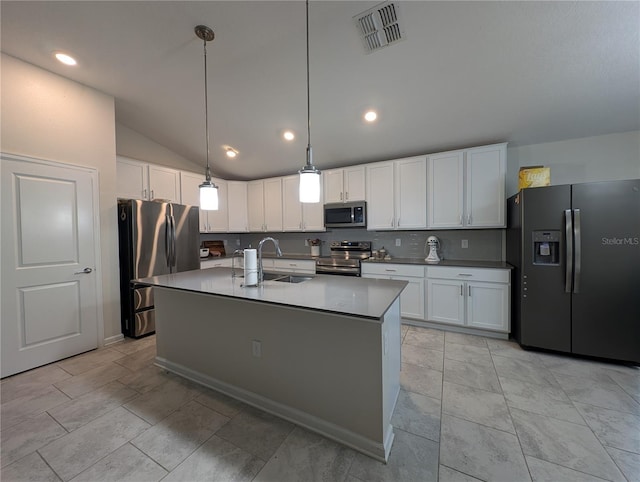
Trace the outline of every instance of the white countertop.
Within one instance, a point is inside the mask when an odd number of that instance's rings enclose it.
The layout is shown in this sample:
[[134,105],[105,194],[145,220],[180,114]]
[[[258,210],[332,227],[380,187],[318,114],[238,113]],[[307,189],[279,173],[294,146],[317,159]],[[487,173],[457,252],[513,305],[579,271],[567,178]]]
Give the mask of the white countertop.
[[232,279],[230,268],[216,267],[158,276],[136,280],[136,283],[173,289],[238,298],[255,301],[278,304],[314,310],[324,311],[379,320],[399,295],[408,283],[404,281],[395,280],[369,279],[343,276],[315,275],[313,279],[299,283],[290,283],[275,281],[265,281],[260,287],[242,287],[243,278]]

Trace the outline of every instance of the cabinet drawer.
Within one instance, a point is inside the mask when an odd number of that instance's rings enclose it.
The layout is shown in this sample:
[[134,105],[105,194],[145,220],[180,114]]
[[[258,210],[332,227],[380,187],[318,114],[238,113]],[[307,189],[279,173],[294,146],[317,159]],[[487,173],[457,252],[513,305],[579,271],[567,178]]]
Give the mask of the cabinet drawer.
[[200,267],[201,269],[217,267],[231,267],[231,262],[232,262],[231,258],[219,258],[221,259],[206,260],[200,262]]
[[427,278],[431,279],[435,278],[440,279],[449,279],[461,281],[479,281],[503,283],[510,283],[510,271],[505,269],[470,268],[460,267],[451,267],[427,266]]
[[309,260],[283,259],[273,259],[273,269],[280,271],[293,271],[291,270],[310,272],[315,272],[315,261]]
[[425,266],[420,265],[390,264],[366,263],[362,263],[361,270],[363,275],[371,275],[387,277],[388,276],[403,276],[424,278],[425,274]]

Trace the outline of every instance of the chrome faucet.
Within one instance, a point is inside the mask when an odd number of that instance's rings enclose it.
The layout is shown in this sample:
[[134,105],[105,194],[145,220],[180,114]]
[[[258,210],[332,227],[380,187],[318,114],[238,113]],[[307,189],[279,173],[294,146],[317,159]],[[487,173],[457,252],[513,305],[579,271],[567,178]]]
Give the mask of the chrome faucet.
[[276,254],[278,257],[282,257],[282,252],[279,246],[279,242],[275,239],[271,237],[265,237],[259,242],[258,249],[258,284],[261,284],[263,281],[263,269],[262,254],[262,250],[263,244],[267,241],[272,241],[276,249]]

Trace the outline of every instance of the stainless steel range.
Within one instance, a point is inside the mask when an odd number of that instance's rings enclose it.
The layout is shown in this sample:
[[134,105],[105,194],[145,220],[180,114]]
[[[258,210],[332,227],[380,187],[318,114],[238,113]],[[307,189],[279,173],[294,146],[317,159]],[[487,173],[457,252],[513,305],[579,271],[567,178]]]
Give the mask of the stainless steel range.
[[371,242],[353,241],[335,241],[330,244],[331,256],[318,258],[316,262],[316,272],[320,274],[329,274],[349,276],[361,276],[361,259],[368,259],[371,255]]

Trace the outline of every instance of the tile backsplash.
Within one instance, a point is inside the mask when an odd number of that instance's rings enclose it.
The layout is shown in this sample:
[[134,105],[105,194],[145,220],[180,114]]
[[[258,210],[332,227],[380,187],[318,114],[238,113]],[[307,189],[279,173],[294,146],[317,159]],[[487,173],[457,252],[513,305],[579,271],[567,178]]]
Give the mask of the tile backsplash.
[[[239,248],[256,247],[263,237],[271,236],[278,240],[283,253],[296,254],[310,254],[310,247],[304,245],[306,239],[321,239],[321,256],[330,255],[329,243],[340,240],[359,241],[371,241],[374,251],[384,247],[392,257],[413,258],[426,258],[425,246],[427,237],[433,235],[440,239],[441,255],[445,259],[492,261],[503,261],[503,229],[469,230],[394,231],[367,231],[366,229],[352,228],[350,229],[336,229],[324,232],[306,233],[250,233],[228,234],[201,234],[201,240],[221,239],[225,242],[226,250],[228,254]],[[264,244],[264,253],[274,253],[273,244]],[[462,248],[463,240],[467,241],[468,248]],[[395,246],[398,239],[401,246]]]

